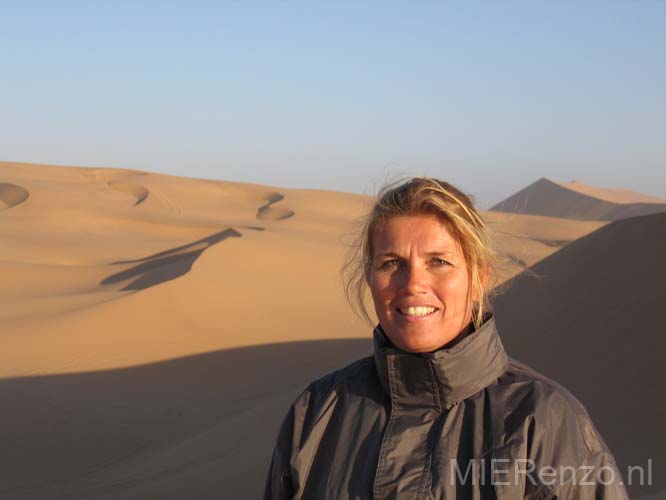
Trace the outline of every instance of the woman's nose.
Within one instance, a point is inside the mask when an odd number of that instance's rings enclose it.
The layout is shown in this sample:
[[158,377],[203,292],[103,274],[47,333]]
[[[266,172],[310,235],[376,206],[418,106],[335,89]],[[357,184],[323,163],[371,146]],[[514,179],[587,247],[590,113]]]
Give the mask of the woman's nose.
[[411,265],[405,267],[404,288],[413,293],[419,293],[425,289],[427,282],[427,270],[417,265]]

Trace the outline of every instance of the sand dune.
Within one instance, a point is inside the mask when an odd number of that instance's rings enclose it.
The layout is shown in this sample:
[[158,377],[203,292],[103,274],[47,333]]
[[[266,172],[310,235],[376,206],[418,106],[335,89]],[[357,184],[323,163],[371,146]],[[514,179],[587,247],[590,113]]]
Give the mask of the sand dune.
[[[277,425],[290,400],[311,378],[369,353],[371,328],[350,314],[342,292],[339,271],[359,218],[369,209],[371,198],[352,194],[185,178],[123,169],[74,168],[0,162],[0,183],[21,186],[31,194],[28,202],[0,211],[0,272],[9,286],[0,288],[0,399],[13,402],[0,412],[0,469],[0,500],[56,498],[109,499],[256,498],[261,490]],[[519,214],[487,212],[485,216],[498,235],[500,249],[510,260],[500,279],[511,277],[547,257],[565,255],[584,236],[605,224]],[[615,265],[622,259],[608,260],[596,246],[579,258]],[[563,313],[554,325],[578,320]],[[643,236],[629,232],[629,241]]]
[[[264,186],[192,179],[116,169],[106,175],[99,169],[71,169],[68,178],[66,168],[16,164],[0,169],[1,177],[29,187],[34,194],[25,209],[4,212],[0,227],[10,237],[0,249],[0,258],[8,280],[23,284],[21,290],[0,293],[0,318],[5,338],[13,338],[0,353],[0,375],[49,374],[115,368],[223,349],[278,341],[367,336],[367,327],[350,315],[341,291],[339,271],[357,220],[369,207],[368,197],[323,191],[279,189]],[[570,241],[599,225],[566,220],[539,224],[538,218],[519,215],[488,214],[504,252],[510,257],[509,265],[500,271],[504,280],[557,250],[558,246],[544,240]],[[139,184],[151,193],[140,205],[127,204],[127,195],[108,188],[108,182],[121,178],[123,182]],[[293,328],[293,317],[301,318],[304,325],[317,324],[322,317],[341,317],[340,321],[327,323],[325,329]],[[280,204],[295,214],[287,219],[271,216]],[[215,318],[224,317],[223,327]]]
[[[12,164],[9,169],[0,164],[0,178],[29,186],[33,194],[28,210],[3,212],[0,228],[9,237],[0,248],[0,264],[8,280],[21,286],[0,293],[1,340],[7,341],[0,352],[0,376],[65,373],[128,366],[232,347],[290,340],[322,338],[365,335],[365,326],[347,314],[338,274],[345,250],[341,240],[365,200],[361,196],[298,190],[279,190],[265,186],[191,179],[136,172],[104,175],[96,168],[91,175],[80,169],[50,171],[50,167]],[[151,193],[140,205],[127,204],[127,194],[109,189],[107,183],[120,175],[124,182],[139,183]],[[342,310],[347,318],[321,329],[293,327],[293,317],[301,317],[304,325],[315,325],[320,318],[339,315]],[[273,205],[288,204],[285,208],[299,214],[290,218],[272,217]],[[257,214],[263,206],[268,216],[257,221]]]
[[629,465],[646,465],[649,456],[654,462],[654,489],[633,488],[631,498],[666,489],[666,455],[663,444],[663,423],[666,419],[666,384],[663,374],[663,354],[666,349],[664,327],[660,325],[658,314],[663,304],[666,269],[661,259],[666,252],[666,214],[656,214],[612,223],[570,244],[533,267],[535,275],[518,277],[496,301],[496,315],[504,343],[511,354],[563,384],[582,400],[622,467]]
[[551,216],[580,220],[603,220],[608,221],[655,213],[666,212],[666,200],[644,195],[627,190],[616,190],[596,188],[574,181],[568,184],[558,183],[545,178],[542,178],[491,208],[492,211]]

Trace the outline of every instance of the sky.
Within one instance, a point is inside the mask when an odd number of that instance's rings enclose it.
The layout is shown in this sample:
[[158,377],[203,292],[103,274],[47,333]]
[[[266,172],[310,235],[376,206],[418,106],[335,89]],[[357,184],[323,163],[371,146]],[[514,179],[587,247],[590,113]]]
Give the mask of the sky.
[[666,0],[398,1],[385,0],[109,1],[0,1],[0,160],[76,165],[131,168],[194,177],[373,194],[386,180],[408,175],[430,175],[446,180],[475,196],[480,206],[488,207],[542,177],[566,182],[574,180],[600,187],[629,189],[666,198]]

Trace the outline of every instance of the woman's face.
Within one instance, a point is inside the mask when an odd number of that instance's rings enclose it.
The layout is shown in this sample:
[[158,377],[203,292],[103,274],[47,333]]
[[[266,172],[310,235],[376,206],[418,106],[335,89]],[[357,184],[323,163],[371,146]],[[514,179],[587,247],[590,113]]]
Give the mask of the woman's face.
[[407,352],[429,352],[437,349],[456,337],[471,320],[471,304],[468,304],[469,274],[463,254],[458,243],[445,226],[433,216],[402,216],[391,218],[374,232],[374,253],[369,283],[378,319],[386,334],[397,347]]

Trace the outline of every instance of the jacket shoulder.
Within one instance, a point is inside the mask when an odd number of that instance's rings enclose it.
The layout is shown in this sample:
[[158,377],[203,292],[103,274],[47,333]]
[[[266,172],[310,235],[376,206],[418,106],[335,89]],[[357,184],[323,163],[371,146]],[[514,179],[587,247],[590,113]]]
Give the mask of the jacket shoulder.
[[376,371],[374,357],[368,356],[352,363],[347,366],[329,373],[311,382],[300,394],[292,404],[289,412],[292,423],[296,448],[300,448],[300,444],[307,439],[314,426],[326,416],[330,416],[332,410],[338,403],[341,398],[358,396],[364,398],[369,397],[376,397],[376,390],[380,383]]
[[587,412],[581,402],[568,390],[560,384],[527,365],[510,357],[507,370],[500,380],[500,384],[515,385],[523,385],[530,389],[537,398],[534,402],[541,403],[546,403],[551,401],[560,400],[568,410],[588,416]]
[[360,396],[371,396],[376,394],[380,383],[375,366],[375,362],[372,356],[360,359],[344,367],[329,373],[311,382],[300,396],[308,399],[307,412],[313,415],[318,414],[323,407],[340,398],[356,394]]
[[376,372],[374,360],[373,356],[368,356],[355,361],[348,365],[327,374],[315,380],[308,385],[305,391],[315,394],[325,395],[335,390],[351,386],[355,387],[367,380],[368,376]]

